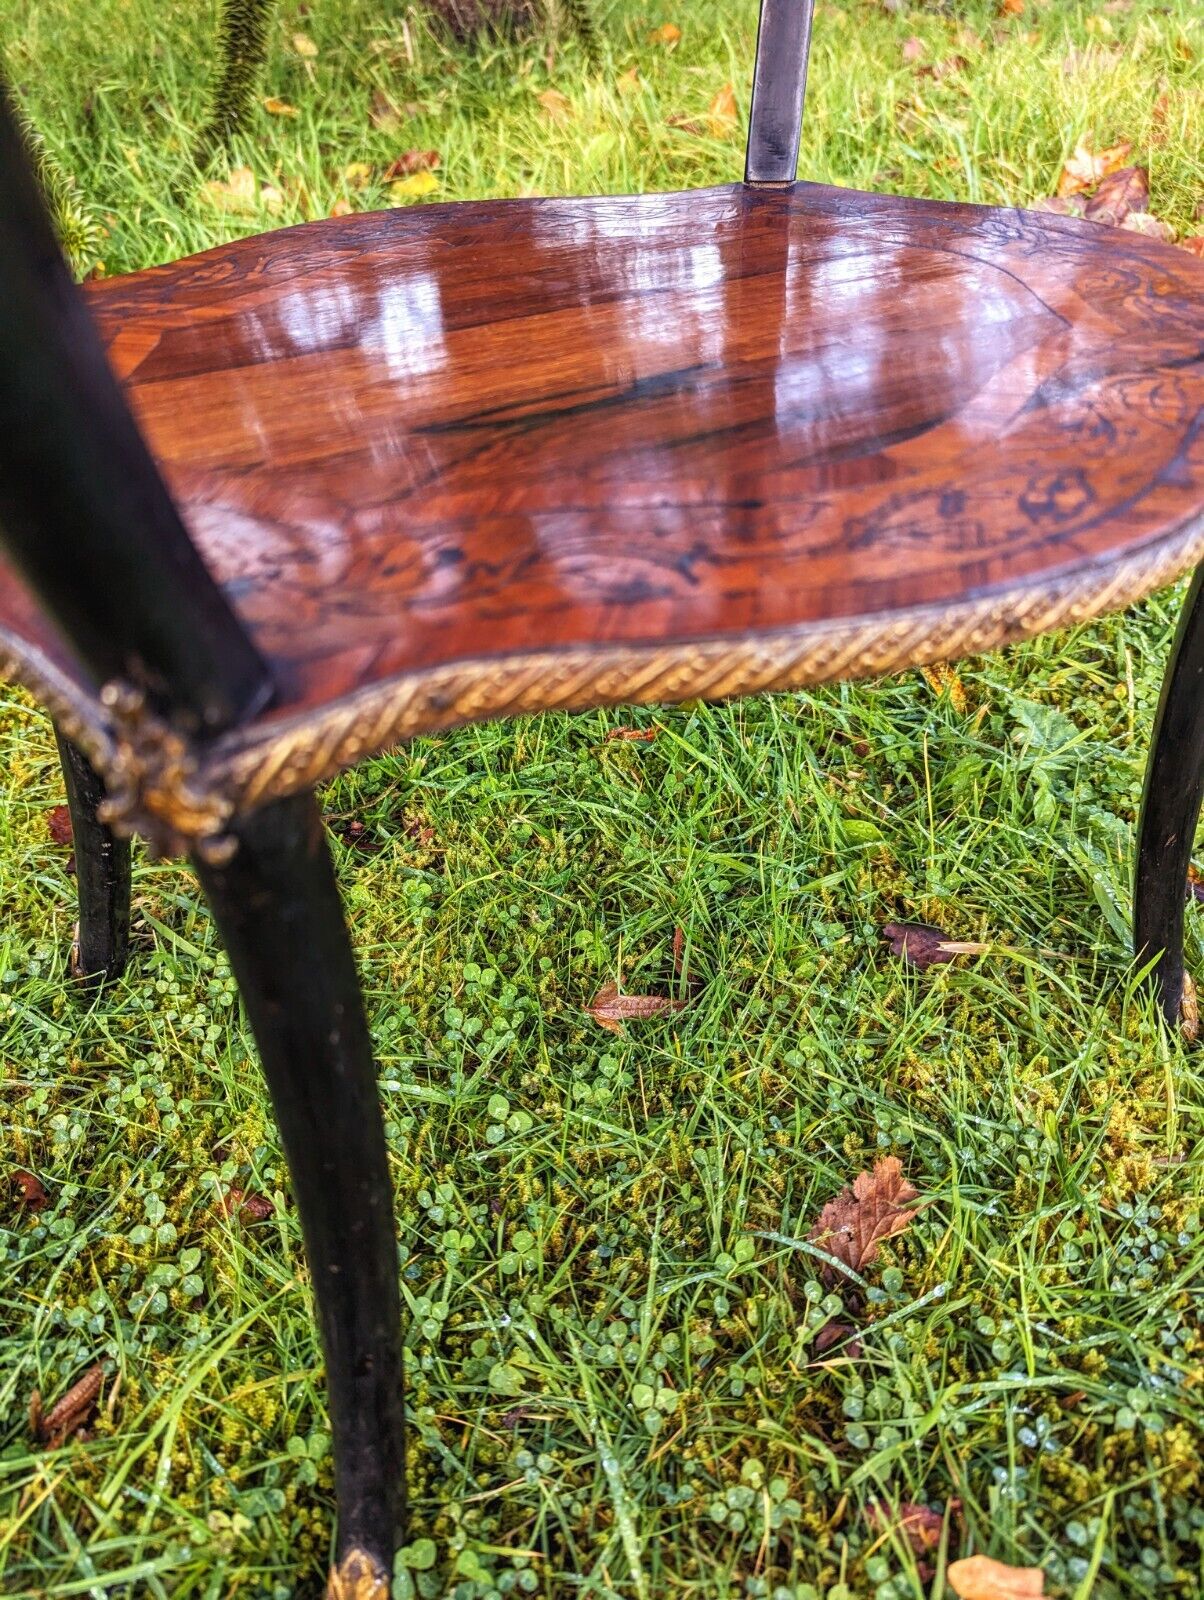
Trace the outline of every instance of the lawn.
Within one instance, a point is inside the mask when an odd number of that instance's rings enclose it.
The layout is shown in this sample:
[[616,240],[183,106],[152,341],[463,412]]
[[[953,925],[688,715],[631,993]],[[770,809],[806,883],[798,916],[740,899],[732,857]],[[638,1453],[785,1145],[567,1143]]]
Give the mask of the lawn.
[[[974,1551],[1045,1570],[1049,1593],[1074,1599],[1198,1595],[1204,1588],[1204,1091],[1200,1054],[1163,1030],[1135,979],[1126,943],[1130,858],[1148,732],[1180,596],[1168,592],[1126,615],[946,672],[744,702],[535,718],[415,741],[323,791],[381,1065],[408,1310],[411,1530],[397,1594],[713,1600],[941,1600],[948,1561]],[[0,690],[0,1061],[2,1166],[37,1175],[46,1204],[0,1203],[0,1590],[7,1596],[302,1597],[316,1593],[329,1555],[333,1504],[322,1374],[287,1174],[229,971],[190,871],[137,857],[132,973],[98,1001],[66,978],[74,883],[50,825],[63,796],[49,727],[18,691]],[[554,18],[525,40],[466,51],[438,42],[416,12],[365,0],[282,0],[264,91],[275,104],[199,188],[186,156],[204,117],[217,15],[210,0],[0,0],[7,70],[97,228],[92,256],[122,272],[278,223],[424,198],[673,188],[738,178],[755,17],[751,4],[600,8],[597,63]],[[1034,3],[1001,18],[987,5],[821,0],[802,173],[841,184],[1001,204],[1048,196],[1077,142],[1130,143],[1150,172],[1152,211],[1186,234],[1204,197],[1204,25],[1193,0]],[[806,1239],[825,1203],[884,1154],[898,1156],[924,1207],[840,1295]],[[32,1441],[26,1410],[34,1388],[50,1403],[97,1361],[108,1373],[89,1437],[51,1450]],[[925,971],[906,969],[880,935],[889,921],[924,921],[986,949]],[[585,1013],[610,982],[683,1002],[614,1034]],[[437,150],[437,168],[385,176],[405,150]]]

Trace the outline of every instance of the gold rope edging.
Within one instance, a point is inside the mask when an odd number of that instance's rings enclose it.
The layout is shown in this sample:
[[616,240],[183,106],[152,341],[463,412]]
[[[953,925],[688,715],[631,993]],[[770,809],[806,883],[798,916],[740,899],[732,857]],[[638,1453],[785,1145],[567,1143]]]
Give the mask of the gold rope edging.
[[225,830],[235,815],[316,785],[360,760],[416,735],[492,718],[605,705],[728,698],[837,680],[880,676],[937,661],[975,655],[1121,609],[1169,583],[1204,559],[1204,515],[1167,538],[1114,562],[1085,564],[1057,578],[966,601],[920,607],[893,615],[819,622],[775,633],[667,643],[582,646],[463,661],[397,676],[310,712],[233,731],[202,750],[154,715],[135,690],[111,684],[94,699],[33,648],[8,634],[0,643],[0,675],[23,683],[41,701],[66,736],[82,748],[111,790],[105,817],[117,833],[143,833],[164,853],[191,849],[219,864],[234,848]]
[[845,679],[881,676],[928,663],[979,654],[1124,608],[1174,580],[1204,559],[1204,515],[1155,547],[1108,566],[1093,564],[1051,581],[974,600],[922,607],[902,614],[817,623],[779,633],[666,644],[579,647],[460,662],[399,676],[278,726],[263,723],[217,742],[208,773],[210,785],[241,811],[313,786],[371,754],[416,735],[492,718],[550,710],[577,710],[607,704],[669,702],[691,698],[721,699]]

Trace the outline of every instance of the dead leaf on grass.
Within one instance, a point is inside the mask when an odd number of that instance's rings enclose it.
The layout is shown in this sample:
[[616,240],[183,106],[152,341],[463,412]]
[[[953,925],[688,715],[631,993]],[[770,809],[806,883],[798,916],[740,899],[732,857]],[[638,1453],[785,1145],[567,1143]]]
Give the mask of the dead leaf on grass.
[[49,1197],[43,1184],[36,1174],[26,1169],[15,1169],[11,1174],[11,1180],[17,1191],[17,1199],[19,1204],[29,1211],[36,1214],[45,1208],[49,1202]]
[[283,99],[274,96],[264,97],[262,104],[265,111],[270,115],[288,118],[296,118],[300,115],[298,109]]
[[683,1011],[685,1003],[665,996],[621,994],[615,983],[608,983],[598,990],[585,1012],[607,1031],[623,1034],[623,1022],[650,1018],[666,1012]]
[[732,82],[727,82],[716,94],[709,105],[707,120],[710,131],[717,138],[725,136],[737,125],[737,108]]
[[1090,221],[1119,227],[1130,213],[1147,211],[1149,200],[1149,182],[1147,170],[1139,164],[1118,169],[1104,177],[1095,192],[1086,203],[1083,215]]
[[960,1600],[1040,1600],[1044,1595],[1044,1574],[1041,1568],[1019,1568],[1006,1565],[988,1557],[980,1555],[955,1561],[947,1569],[947,1580]]
[[569,121],[572,116],[572,106],[568,96],[554,88],[548,88],[540,93],[537,97],[538,102],[548,115],[555,121]]
[[881,1242],[905,1230],[917,1213],[918,1192],[903,1175],[901,1160],[889,1155],[876,1162],[872,1172],[863,1171],[852,1184],[825,1205],[809,1236],[809,1241],[856,1272],[860,1272],[875,1259]]
[[917,970],[926,970],[933,965],[951,962],[957,955],[978,955],[989,952],[991,945],[977,941],[953,941],[939,928],[917,923],[889,923],[882,926],[881,934],[890,946],[892,953]]
[[656,728],[617,727],[607,731],[604,737],[604,742],[618,741],[652,743],[656,738]]
[[1204,259],[1204,235],[1191,235],[1179,241],[1181,246],[1199,258]]
[[1093,153],[1089,139],[1085,139],[1078,142],[1072,155],[1065,164],[1058,183],[1057,194],[1061,197],[1094,189],[1105,176],[1123,166],[1132,148],[1131,141],[1122,141],[1097,153]]
[[312,60],[318,56],[318,47],[309,36],[301,32],[293,33],[291,44],[296,54],[308,60]]
[[1086,197],[1080,193],[1075,195],[1045,197],[1034,201],[1031,210],[1062,215],[1082,216],[1086,208]]
[[41,1392],[35,1388],[29,1400],[29,1421],[34,1440],[49,1449],[57,1449],[69,1439],[84,1430],[94,1413],[104,1378],[104,1364],[98,1363],[92,1367],[64,1394],[48,1412],[43,1411]]
[[682,36],[681,29],[672,23],[666,23],[648,32],[648,39],[650,43],[671,47],[677,44]]
[[246,213],[255,211],[258,201],[258,189],[253,171],[248,167],[238,167],[231,172],[228,179],[206,181],[200,187],[200,195],[218,210],[231,213]]
[[1146,237],[1172,243],[1175,237],[1173,227],[1147,212],[1134,211],[1126,215],[1120,225],[1124,229]]
[[50,807],[46,813],[47,829],[52,843],[59,846],[70,846],[73,842],[73,827],[69,807],[65,804]]
[[263,1221],[274,1215],[274,1204],[269,1198],[255,1191],[248,1192],[238,1187],[231,1187],[225,1196],[218,1200],[218,1210],[228,1218],[236,1218],[249,1222]]
[[926,46],[922,39],[914,35],[907,38],[903,43],[901,51],[903,62],[910,63],[920,60],[926,52]]
[[896,1509],[880,1501],[872,1501],[866,1507],[866,1519],[875,1533],[888,1533],[897,1528],[907,1539],[915,1555],[922,1556],[935,1551],[939,1546],[944,1520],[942,1514],[925,1505],[902,1501]]
[[415,172],[409,176],[389,184],[389,194],[392,201],[403,203],[435,193],[439,187],[439,180],[429,169]]
[[433,149],[423,150],[415,148],[407,150],[392,161],[382,174],[382,181],[389,182],[423,171],[431,171],[440,167],[441,159],[439,151]]

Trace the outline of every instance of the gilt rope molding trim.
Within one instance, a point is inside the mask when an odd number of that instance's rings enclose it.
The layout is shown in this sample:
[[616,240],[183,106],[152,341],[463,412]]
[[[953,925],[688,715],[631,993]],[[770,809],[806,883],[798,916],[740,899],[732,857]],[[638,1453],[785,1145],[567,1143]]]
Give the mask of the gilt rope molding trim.
[[465,723],[546,710],[577,710],[606,705],[723,698],[809,686],[833,680],[882,676],[916,666],[988,651],[1122,609],[1173,581],[1204,560],[1204,515],[1151,546],[1113,562],[1093,562],[1045,581],[996,592],[974,601],[815,624],[782,632],[661,645],[620,644],[554,650],[455,663],[398,677],[289,722],[226,735],[213,749],[210,782],[241,811],[319,783],[368,755],[422,733],[445,730]]
[[277,723],[261,721],[199,749],[151,715],[127,686],[111,685],[93,699],[35,651],[11,636],[0,638],[0,674],[26,686],[50,712],[65,735],[84,750],[113,793],[107,819],[118,834],[145,834],[162,853],[190,849],[219,861],[229,852],[224,829],[232,816],[318,784],[365,757],[414,736],[471,722],[548,710],[578,710],[604,705],[716,699],[889,674],[928,663],[979,654],[1121,609],[1171,582],[1204,560],[1203,517],[1116,561],[1084,564],[1051,579],[997,591],[976,600],[812,624],[778,633],[673,643],[601,645],[465,660],[394,678],[324,707]]

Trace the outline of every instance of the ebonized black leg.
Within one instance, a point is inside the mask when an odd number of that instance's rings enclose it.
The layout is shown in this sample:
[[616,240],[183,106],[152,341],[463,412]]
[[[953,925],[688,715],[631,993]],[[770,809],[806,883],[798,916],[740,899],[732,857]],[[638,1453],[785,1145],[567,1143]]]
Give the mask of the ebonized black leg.
[[1135,882],[1135,950],[1140,961],[1161,953],[1153,977],[1164,1013],[1173,1025],[1189,1019],[1191,986],[1185,974],[1183,950],[1184,912],[1190,859],[1204,791],[1204,570],[1202,566],[1193,578],[1165,676],[1153,734],[1140,824]]
[[98,809],[106,794],[104,783],[84,754],[55,729],[72,824],[78,899],[78,934],[72,957],[72,975],[101,982],[121,976],[127,962],[131,888],[130,841],[120,838],[98,819]]
[[224,939],[261,1056],[291,1174],[314,1286],[326,1361],[339,1520],[335,1566],[327,1593],[331,1600],[388,1600],[395,1543],[402,1508],[403,1418],[398,1262],[391,1190],[370,1039],[320,814],[311,795],[275,803],[241,820],[233,831],[239,848],[225,866],[195,865]]

